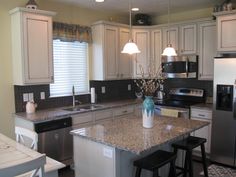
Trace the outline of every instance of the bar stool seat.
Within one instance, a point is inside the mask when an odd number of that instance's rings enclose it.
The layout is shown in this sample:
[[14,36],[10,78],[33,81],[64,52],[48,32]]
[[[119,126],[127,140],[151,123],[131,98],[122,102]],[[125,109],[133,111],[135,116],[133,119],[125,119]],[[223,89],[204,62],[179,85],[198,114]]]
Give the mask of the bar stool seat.
[[175,168],[182,170],[181,171],[181,173],[178,173],[177,176],[181,174],[184,174],[184,177],[189,173],[189,177],[193,177],[193,170],[192,157],[192,153],[193,149],[199,146],[201,147],[201,151],[203,168],[205,177],[208,177],[208,173],[207,169],[206,160],[205,148],[204,144],[206,141],[206,139],[204,138],[190,136],[182,140],[178,141],[172,144],[172,146],[174,149],[174,153],[178,154],[177,153],[177,150],[180,149],[185,150],[186,152],[184,168],[178,167]]
[[164,150],[159,150],[147,156],[137,160],[132,164],[137,167],[136,172],[136,176],[134,177],[140,177],[141,175],[141,170],[144,169],[148,170],[153,172],[153,177],[158,177],[158,169],[163,166],[169,163],[170,163],[170,175],[171,177],[175,177],[176,175],[175,170],[175,166],[176,154],[172,152],[162,151]]

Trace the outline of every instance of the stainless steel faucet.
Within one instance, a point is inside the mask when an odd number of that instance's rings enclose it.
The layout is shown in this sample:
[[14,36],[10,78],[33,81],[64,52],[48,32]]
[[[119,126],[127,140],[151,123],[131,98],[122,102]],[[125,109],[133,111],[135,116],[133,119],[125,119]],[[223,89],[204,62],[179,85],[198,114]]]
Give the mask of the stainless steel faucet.
[[75,107],[75,102],[76,104],[77,100],[75,100],[75,89],[73,84],[72,89],[72,106]]

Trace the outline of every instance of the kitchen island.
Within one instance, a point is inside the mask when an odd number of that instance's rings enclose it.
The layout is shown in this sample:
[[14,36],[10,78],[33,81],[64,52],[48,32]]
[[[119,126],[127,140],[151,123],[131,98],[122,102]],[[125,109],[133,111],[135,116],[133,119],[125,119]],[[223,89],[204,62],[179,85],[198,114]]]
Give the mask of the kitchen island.
[[[158,149],[171,150],[170,143],[183,137],[196,130],[209,124],[206,122],[178,118],[164,117],[159,116],[154,118],[154,127],[150,129],[142,128],[142,118],[131,115],[124,118],[109,120],[103,123],[75,130],[70,133],[74,136],[74,160],[76,177],[130,177],[134,176],[133,161]],[[143,175],[148,176],[151,174],[143,173]],[[164,169],[162,173],[166,173]]]

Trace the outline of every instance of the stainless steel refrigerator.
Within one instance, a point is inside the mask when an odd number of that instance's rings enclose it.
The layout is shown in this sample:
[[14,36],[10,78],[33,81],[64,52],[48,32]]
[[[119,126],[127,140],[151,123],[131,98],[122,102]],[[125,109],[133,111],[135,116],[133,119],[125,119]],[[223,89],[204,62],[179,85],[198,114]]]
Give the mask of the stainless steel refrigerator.
[[228,165],[232,166],[236,166],[236,58],[214,58],[214,76],[213,87],[214,91],[213,96],[213,113],[212,126],[211,149],[211,160],[217,162]]

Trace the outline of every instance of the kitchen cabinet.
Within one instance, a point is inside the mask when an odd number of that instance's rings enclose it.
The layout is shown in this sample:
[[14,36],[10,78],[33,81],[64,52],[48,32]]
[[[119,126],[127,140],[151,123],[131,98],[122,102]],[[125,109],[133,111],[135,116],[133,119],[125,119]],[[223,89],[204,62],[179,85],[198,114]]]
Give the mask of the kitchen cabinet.
[[126,42],[129,40],[129,29],[125,27],[120,26],[116,24],[110,24],[102,22],[97,22],[92,26],[93,46],[92,69],[92,74],[93,80],[105,80],[126,79],[130,79],[132,71],[132,63],[129,54],[121,54],[121,51]]
[[179,54],[182,55],[197,54],[197,25],[195,24],[183,24],[185,25],[180,25],[180,47]]
[[112,109],[105,109],[107,110],[96,111],[94,112],[95,120],[96,122],[101,120],[105,120],[108,119],[113,118],[113,113]]
[[213,80],[214,61],[214,57],[217,55],[216,46],[216,26],[215,22],[209,21],[211,22],[207,22],[201,23],[199,25],[199,72],[198,79],[201,80]]
[[163,33],[162,31],[163,38],[162,36],[163,40],[162,44],[163,48],[166,48],[168,44],[172,44],[172,46],[176,51],[176,53],[179,53],[178,48],[179,50],[178,46],[179,48],[178,42],[179,44],[179,30],[178,26],[172,26],[168,28],[163,28]]
[[124,116],[130,114],[134,114],[134,105],[129,105],[131,106],[124,106],[119,108],[115,108],[113,111],[114,118]]
[[221,53],[236,52],[236,40],[235,36],[236,26],[236,11],[234,10],[235,11],[224,12],[214,13],[215,17],[216,15],[217,27],[217,51]]
[[163,51],[162,46],[162,33],[161,29],[154,29],[152,30],[151,31],[151,57],[155,65],[155,68],[158,69],[158,68],[161,64],[161,55]]
[[93,124],[93,120],[94,120],[92,112],[87,112],[89,113],[84,113],[76,114],[71,116],[72,118],[72,126],[74,129],[80,127],[84,126],[85,125],[91,125]]
[[147,76],[148,72],[148,68],[150,64],[151,59],[150,56],[150,30],[148,29],[142,28],[144,29],[133,29],[133,39],[136,44],[141,52],[142,53],[135,54],[133,64],[134,64],[133,71],[133,77],[136,78],[142,77],[140,68],[140,64],[142,66],[144,73],[145,76]]
[[[209,122],[209,125],[204,127],[200,129],[195,131],[192,135],[198,137],[205,138],[207,140],[205,144],[205,151],[210,154],[211,142],[211,136],[212,118],[212,110],[202,109],[195,108],[191,108],[191,119],[193,120],[197,120]],[[196,151],[200,152],[200,147],[199,147],[195,149]]]
[[53,70],[52,37],[52,17],[56,14],[53,12],[39,10],[35,10],[23,8],[16,8],[10,11],[11,17],[12,48],[13,72],[14,84],[17,85],[48,84],[53,82]]

